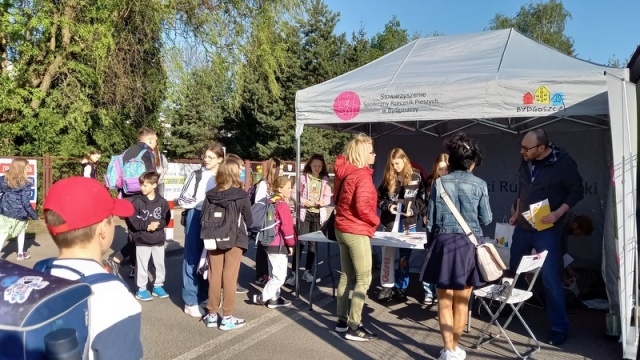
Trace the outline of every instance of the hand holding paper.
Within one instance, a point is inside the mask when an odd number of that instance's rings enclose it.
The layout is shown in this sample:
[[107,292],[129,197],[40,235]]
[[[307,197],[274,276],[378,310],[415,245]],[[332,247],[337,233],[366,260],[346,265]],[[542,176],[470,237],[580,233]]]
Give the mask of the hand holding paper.
[[532,221],[533,227],[539,231],[541,231],[552,227],[554,223],[546,223],[542,221],[542,218],[548,216],[551,212],[550,206],[547,198],[539,202],[530,205],[530,210]]

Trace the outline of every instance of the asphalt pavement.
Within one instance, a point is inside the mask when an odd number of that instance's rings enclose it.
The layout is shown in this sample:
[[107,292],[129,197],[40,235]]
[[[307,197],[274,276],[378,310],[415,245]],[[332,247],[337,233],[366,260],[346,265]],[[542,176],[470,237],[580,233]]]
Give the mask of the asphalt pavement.
[[[372,331],[379,334],[379,339],[371,342],[349,342],[332,330],[336,322],[335,305],[326,257],[329,252],[333,257],[331,262],[336,281],[339,274],[338,246],[321,245],[318,251],[321,262],[318,268],[317,289],[314,293],[312,312],[308,300],[309,284],[302,282],[299,298],[291,288],[283,287],[283,296],[294,302],[289,308],[271,309],[251,304],[250,298],[262,289],[253,283],[255,250],[251,248],[243,258],[238,282],[250,290],[249,294],[236,296],[235,316],[246,319],[247,325],[242,328],[227,332],[205,326],[203,322],[184,314],[181,293],[182,246],[184,238],[183,228],[177,222],[174,241],[167,244],[166,261],[167,274],[165,288],[171,297],[142,303],[142,337],[145,359],[328,359],[437,359],[442,345],[437,319],[437,306],[425,306],[420,303],[420,286],[414,274],[409,291],[409,300],[405,303],[379,303],[375,301],[379,290],[378,269],[374,269],[373,281],[363,313],[363,322]],[[534,355],[534,359],[620,359],[622,352],[618,339],[605,336],[605,313],[575,306],[569,309],[571,328],[569,340],[560,347],[543,344],[542,350]],[[516,358],[503,337],[479,349],[473,347],[487,320],[486,316],[474,316],[471,321],[471,331],[462,335],[461,347],[467,351],[467,359],[493,359]],[[0,258],[31,267],[38,260],[57,255],[57,249],[48,234],[28,232],[25,248],[32,253],[32,258],[21,262],[17,262],[15,241],[5,242],[0,250]],[[542,341],[546,339],[548,327],[544,311],[532,306],[525,306],[521,313],[535,335]],[[524,328],[515,321],[508,329],[509,336],[519,349],[525,349],[528,343]],[[112,249],[117,249],[125,243],[126,235],[123,222],[118,221]],[[129,269],[125,264],[121,271],[126,280]],[[129,285],[134,289],[134,282],[131,278]]]

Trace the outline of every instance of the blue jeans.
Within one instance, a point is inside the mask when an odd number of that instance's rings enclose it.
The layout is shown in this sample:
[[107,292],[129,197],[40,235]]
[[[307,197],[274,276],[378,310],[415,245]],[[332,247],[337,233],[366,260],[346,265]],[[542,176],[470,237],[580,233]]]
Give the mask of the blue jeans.
[[[409,262],[412,251],[412,249],[403,248],[399,248],[399,256],[398,267],[395,276],[395,282],[394,286],[399,289],[405,289],[408,287],[410,278],[410,269]],[[401,220],[400,222],[398,231],[400,232],[405,231]],[[416,232],[416,228],[409,228],[409,232]]]
[[424,291],[425,297],[425,298],[429,298],[436,299],[437,297],[436,287],[435,284],[431,284],[423,281],[422,283]]
[[204,280],[201,275],[197,273],[199,260],[204,246],[203,242],[200,237],[201,224],[200,219],[201,210],[193,209],[188,212],[185,228],[185,234],[184,253],[182,275],[183,284],[182,291],[182,295],[185,305],[191,306],[200,304],[208,298],[208,281]]
[[533,248],[538,252],[549,251],[541,271],[542,282],[545,290],[546,306],[547,316],[551,326],[551,330],[555,330],[567,332],[569,328],[569,322],[567,316],[565,299],[563,286],[561,280],[561,245],[562,237],[560,231],[562,231],[555,226],[549,229],[541,231],[526,231],[519,227],[515,228],[511,249],[510,268],[511,272],[515,273],[522,257],[526,255],[530,255]]

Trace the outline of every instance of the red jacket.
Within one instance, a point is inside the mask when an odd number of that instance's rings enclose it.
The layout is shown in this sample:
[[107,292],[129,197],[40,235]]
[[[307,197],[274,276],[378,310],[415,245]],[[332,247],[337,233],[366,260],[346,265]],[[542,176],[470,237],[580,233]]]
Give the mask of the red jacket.
[[281,197],[276,195],[268,201],[275,204],[275,220],[280,222],[275,227],[276,234],[273,240],[266,249],[268,253],[276,253],[287,254],[287,247],[291,247],[295,246],[296,239],[293,219],[290,208],[286,201]]
[[[373,170],[367,166],[362,168],[358,168],[349,163],[342,154],[336,160],[334,167],[335,174],[334,199],[336,206],[335,227],[339,230],[347,233],[372,237],[379,224],[380,220],[377,214],[377,191],[372,179]],[[340,199],[335,198],[340,190]]]

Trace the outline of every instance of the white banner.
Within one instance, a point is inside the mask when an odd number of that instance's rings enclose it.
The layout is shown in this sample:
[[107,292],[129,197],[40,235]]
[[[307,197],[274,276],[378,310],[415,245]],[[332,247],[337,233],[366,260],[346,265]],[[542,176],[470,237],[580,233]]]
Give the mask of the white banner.
[[200,164],[171,163],[169,162],[167,172],[164,178],[164,192],[163,197],[168,201],[176,201],[179,196],[183,186],[189,176],[192,172],[201,168]]
[[[33,208],[35,209],[37,204],[37,161],[34,159],[27,159],[28,163],[29,163],[27,176],[29,180],[29,182],[33,185],[31,189],[30,202]],[[9,158],[0,158],[0,176],[4,176],[5,173],[9,168],[13,159]]]
[[636,216],[637,182],[637,114],[636,85],[615,76],[607,75],[613,157],[613,184],[615,191],[615,209],[617,248],[620,281],[618,285],[620,313],[621,335],[621,342],[623,346],[623,359],[635,359],[638,345],[638,320],[631,317],[637,316],[633,308],[637,306],[637,291],[638,287],[637,272],[637,223]]

